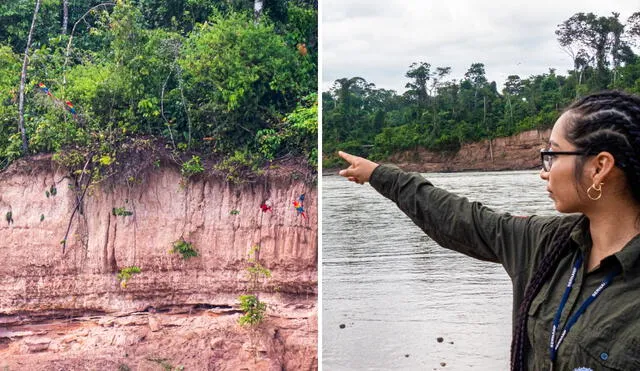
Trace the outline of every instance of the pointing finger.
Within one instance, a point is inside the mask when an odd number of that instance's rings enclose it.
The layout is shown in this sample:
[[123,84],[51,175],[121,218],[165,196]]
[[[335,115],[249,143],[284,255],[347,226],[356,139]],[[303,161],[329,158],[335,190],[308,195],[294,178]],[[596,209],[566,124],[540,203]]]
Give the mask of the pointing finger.
[[353,163],[356,158],[356,156],[354,156],[345,152],[339,150],[338,155],[351,164],[353,164]]

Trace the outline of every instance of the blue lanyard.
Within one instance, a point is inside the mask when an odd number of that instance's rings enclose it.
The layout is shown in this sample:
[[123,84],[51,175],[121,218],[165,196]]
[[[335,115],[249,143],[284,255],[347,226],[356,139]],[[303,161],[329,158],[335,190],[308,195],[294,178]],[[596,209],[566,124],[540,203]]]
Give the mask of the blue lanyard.
[[552,363],[556,360],[558,348],[571,328],[576,322],[580,316],[584,313],[587,308],[611,282],[616,275],[620,273],[620,269],[616,269],[607,275],[600,284],[594,291],[582,304],[576,312],[567,321],[564,328],[556,342],[556,333],[558,329],[561,315],[570,293],[576,278],[577,272],[582,264],[583,259],[581,253],[577,259],[573,268],[564,293],[554,319],[551,333],[550,346],[550,355]]

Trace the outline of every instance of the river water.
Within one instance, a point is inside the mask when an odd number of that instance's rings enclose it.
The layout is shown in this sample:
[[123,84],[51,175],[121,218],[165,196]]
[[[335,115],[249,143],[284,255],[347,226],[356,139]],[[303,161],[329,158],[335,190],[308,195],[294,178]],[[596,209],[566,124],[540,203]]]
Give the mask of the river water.
[[[361,186],[337,176],[324,176],[323,181],[322,323],[323,341],[322,360],[323,370],[419,370],[507,370],[509,366],[512,303],[511,284],[501,265],[479,261],[439,247],[404,215],[392,202],[380,195],[369,185]],[[515,215],[547,215],[556,213],[537,170],[508,172],[436,173],[425,174],[435,185],[480,202],[498,211],[510,212]]]

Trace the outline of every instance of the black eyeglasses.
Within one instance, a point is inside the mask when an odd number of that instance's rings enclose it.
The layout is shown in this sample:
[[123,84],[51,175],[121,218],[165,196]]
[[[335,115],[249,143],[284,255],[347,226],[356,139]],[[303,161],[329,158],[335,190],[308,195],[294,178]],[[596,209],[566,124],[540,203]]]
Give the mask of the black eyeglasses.
[[553,163],[553,159],[558,155],[583,155],[587,154],[583,152],[569,151],[554,151],[541,149],[540,153],[542,165],[542,168],[545,172],[549,172]]

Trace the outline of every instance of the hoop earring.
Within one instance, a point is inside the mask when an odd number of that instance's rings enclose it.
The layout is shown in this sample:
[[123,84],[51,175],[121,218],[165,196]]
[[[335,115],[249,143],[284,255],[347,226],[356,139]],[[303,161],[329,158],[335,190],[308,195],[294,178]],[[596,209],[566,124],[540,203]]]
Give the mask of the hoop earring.
[[[588,188],[586,192],[588,197],[592,200],[595,201],[599,200],[602,196],[602,189],[601,187],[604,183],[597,184],[599,185],[594,184]],[[596,192],[596,194],[592,196],[592,192]]]

